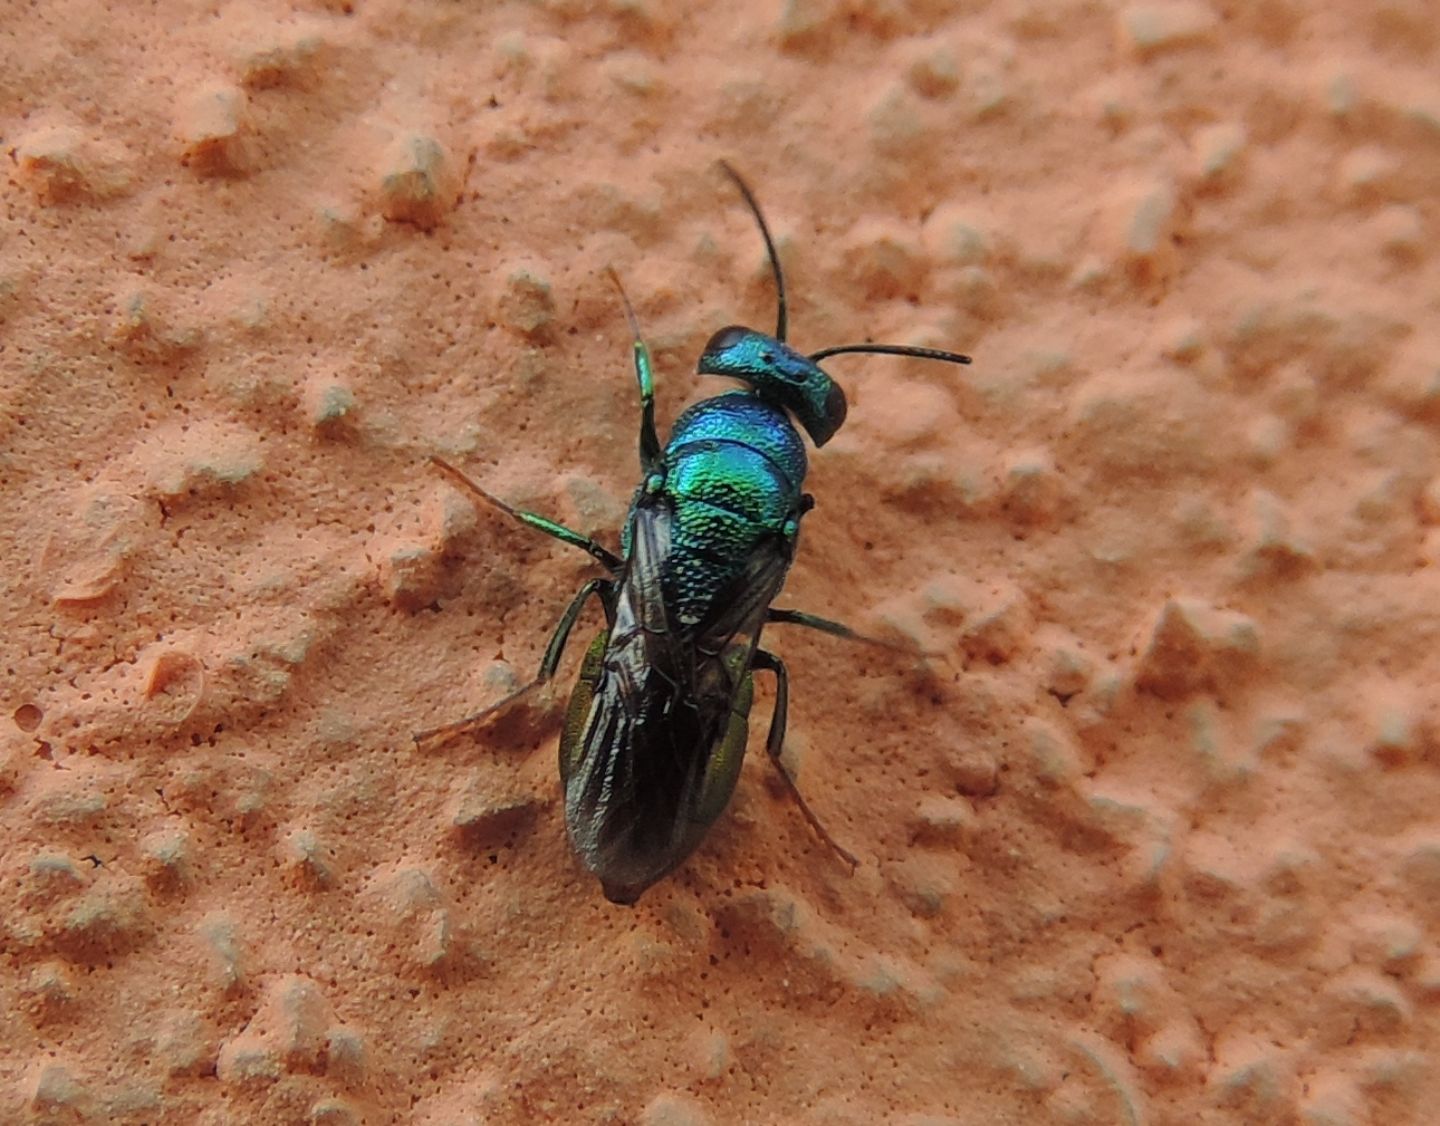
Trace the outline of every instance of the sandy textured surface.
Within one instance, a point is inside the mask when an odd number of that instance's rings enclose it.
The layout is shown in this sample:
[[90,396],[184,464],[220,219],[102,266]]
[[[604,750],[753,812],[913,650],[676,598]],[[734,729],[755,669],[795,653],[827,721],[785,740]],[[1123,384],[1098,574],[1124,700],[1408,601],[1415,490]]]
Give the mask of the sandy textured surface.
[[[0,825],[0,1121],[145,1123],[1088,1123],[1421,1123],[1440,1099],[1440,58],[1433,2],[805,0],[697,5],[628,0],[510,3],[0,3],[0,484],[4,496]],[[410,733],[475,711],[530,674],[588,560],[472,504],[424,463],[439,452],[504,496],[614,541],[635,476],[636,405],[624,318],[602,271],[619,270],[657,354],[661,424],[721,383],[691,375],[702,341],[726,322],[772,323],[761,244],[715,159],[733,160],[755,184],[782,241],[801,348],[881,339],[972,351],[973,369],[852,356],[830,362],[851,397],[850,423],[812,462],[817,500],[784,601],[943,652],[927,665],[794,630],[770,636],[794,677],[789,755],[812,807],[863,866],[850,878],[768,777],[757,731],[735,802],[693,859],[631,910],[608,905],[567,854],[554,765],[561,692],[471,738],[422,755]]]

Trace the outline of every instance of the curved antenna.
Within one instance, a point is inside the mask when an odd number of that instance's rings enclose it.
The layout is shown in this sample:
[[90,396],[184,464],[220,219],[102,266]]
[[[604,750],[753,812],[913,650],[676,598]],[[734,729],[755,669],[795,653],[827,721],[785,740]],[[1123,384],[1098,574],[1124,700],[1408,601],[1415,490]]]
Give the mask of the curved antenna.
[[828,348],[810,354],[808,358],[813,362],[818,362],[826,357],[848,353],[861,353],[895,355],[937,360],[958,364],[972,364],[971,356],[935,349],[896,345],[874,344],[861,344]]
[[605,273],[620,296],[631,332],[632,338],[638,341],[641,337],[641,333],[637,318],[627,294],[615,269],[607,264],[605,268]]
[[787,325],[787,303],[783,275],[773,238],[759,206],[750,188],[737,172],[726,161],[720,160],[719,166],[737,187],[758,224],[763,237],[777,290],[778,304],[777,327],[775,337],[782,342],[786,341]]

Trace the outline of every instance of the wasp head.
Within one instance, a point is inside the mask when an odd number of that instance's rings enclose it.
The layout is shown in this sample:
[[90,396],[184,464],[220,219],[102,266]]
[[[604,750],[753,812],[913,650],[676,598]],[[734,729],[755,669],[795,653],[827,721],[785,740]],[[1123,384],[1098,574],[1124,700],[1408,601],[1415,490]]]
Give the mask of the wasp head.
[[847,410],[844,392],[814,361],[775,337],[741,326],[728,326],[714,334],[703,350],[698,365],[698,373],[726,376],[748,383],[759,397],[789,411],[805,429],[817,447],[823,446],[843,424]]

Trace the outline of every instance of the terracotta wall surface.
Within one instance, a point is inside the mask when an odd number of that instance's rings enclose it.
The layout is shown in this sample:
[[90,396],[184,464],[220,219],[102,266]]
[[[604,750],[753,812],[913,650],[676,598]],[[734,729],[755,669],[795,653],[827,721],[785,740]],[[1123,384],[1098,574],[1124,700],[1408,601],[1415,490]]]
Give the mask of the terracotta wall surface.
[[[1432,0],[1306,4],[1293,0],[902,0],[122,3],[0,0],[0,638],[0,1121],[152,1123],[1129,1123],[1425,1123],[1440,1098],[1440,29]],[[596,565],[469,499],[426,461],[440,454],[496,493],[617,545],[636,470],[637,402],[625,316],[605,269],[619,272],[656,356],[661,427],[723,382],[692,374],[700,347],[721,324],[774,322],[763,244],[718,159],[753,183],[782,246],[799,348],[879,340],[972,352],[972,368],[858,355],[826,361],[850,398],[849,422],[811,461],[816,502],[781,600],[930,653],[919,657],[777,625],[765,634],[792,674],[787,762],[818,818],[862,863],[853,876],[814,836],[764,759],[772,680],[761,675],[750,753],[735,799],[693,858],[629,909],[610,904],[569,853],[555,764],[561,714],[593,610],[555,688],[467,737],[419,750],[411,734],[474,713],[532,675],[561,608]]]

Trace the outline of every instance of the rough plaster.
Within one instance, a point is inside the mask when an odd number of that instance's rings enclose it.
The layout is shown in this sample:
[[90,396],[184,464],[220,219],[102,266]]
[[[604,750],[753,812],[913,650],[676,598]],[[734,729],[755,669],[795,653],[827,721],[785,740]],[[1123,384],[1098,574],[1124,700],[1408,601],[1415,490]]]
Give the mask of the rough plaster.
[[[1440,27],[1427,3],[794,0],[788,3],[111,3],[0,4],[0,486],[4,497],[0,799],[0,1117],[3,1121],[857,1123],[1422,1123],[1440,1095],[1440,655],[1440,256]],[[852,400],[849,424],[813,461],[814,511],[784,601],[941,652],[927,663],[776,628],[794,679],[789,759],[814,810],[863,864],[853,878],[819,845],[753,754],[732,807],[691,862],[629,910],[610,906],[567,856],[553,767],[561,689],[476,737],[421,755],[410,733],[473,712],[529,675],[587,560],[471,504],[424,463],[442,453],[509,500],[613,538],[635,479],[636,406],[624,319],[603,269],[622,275],[658,360],[661,423],[719,384],[690,374],[706,336],[732,319],[767,326],[772,300],[758,238],[713,161],[744,169],[780,235],[802,348],[874,339],[970,350],[973,370],[855,357],[832,361]]]

